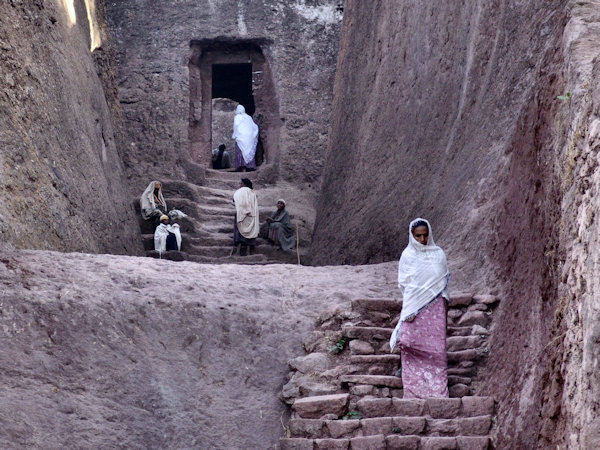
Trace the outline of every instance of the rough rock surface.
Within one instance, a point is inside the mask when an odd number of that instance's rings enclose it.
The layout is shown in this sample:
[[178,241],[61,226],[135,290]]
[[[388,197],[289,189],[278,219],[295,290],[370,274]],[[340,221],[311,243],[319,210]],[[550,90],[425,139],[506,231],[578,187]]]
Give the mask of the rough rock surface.
[[[114,85],[110,85],[113,67],[107,54],[110,50],[103,25],[102,9],[98,8],[90,26],[86,9],[93,2],[75,2],[72,10],[65,6],[72,2],[31,0],[3,2],[0,17],[0,143],[2,150],[0,173],[0,240],[25,248],[39,248],[70,251],[105,252],[136,254],[142,252],[141,244],[128,195],[120,156],[117,150]],[[96,39],[92,45],[102,45],[91,52],[90,27],[95,31]]]
[[500,306],[498,328],[494,331],[485,393],[499,399],[497,448],[509,447],[517,441],[521,447],[551,446],[591,448],[600,446],[596,399],[600,384],[595,366],[600,352],[593,344],[600,334],[597,320],[600,279],[595,268],[598,252],[597,195],[600,188],[597,153],[600,131],[597,118],[598,102],[598,10],[595,2],[550,1],[542,5],[509,0],[444,4],[346,1],[334,96],[333,121],[313,244],[313,263],[362,263],[396,259],[407,241],[407,223],[417,215],[432,219],[436,241],[447,250],[454,281],[472,280],[473,287],[492,286],[506,301]]
[[34,251],[17,252],[4,250],[0,263],[0,326],[1,332],[0,373],[0,448],[55,448],[76,446],[88,448],[124,447],[129,448],[277,448],[287,408],[276,396],[286,381],[287,361],[303,353],[301,343],[326,305],[347,304],[356,295],[374,297],[391,295],[394,290],[394,267],[388,264],[359,267],[328,267],[207,265],[132,257]]
[[323,167],[331,107],[338,38],[342,15],[340,0],[296,0],[283,2],[268,0],[242,2],[237,0],[185,1],[123,0],[106,2],[109,21],[118,48],[120,73],[119,88],[128,135],[126,163],[134,189],[140,189],[147,178],[174,178],[174,172],[180,177],[191,177],[185,169],[185,161],[190,159],[190,115],[197,105],[191,105],[189,64],[192,53],[189,45],[192,40],[207,40],[223,37],[232,40],[259,42],[271,71],[276,97],[271,107],[278,107],[280,116],[274,118],[274,149],[279,155],[267,155],[267,160],[277,165],[282,177],[288,180],[313,182],[319,178]]

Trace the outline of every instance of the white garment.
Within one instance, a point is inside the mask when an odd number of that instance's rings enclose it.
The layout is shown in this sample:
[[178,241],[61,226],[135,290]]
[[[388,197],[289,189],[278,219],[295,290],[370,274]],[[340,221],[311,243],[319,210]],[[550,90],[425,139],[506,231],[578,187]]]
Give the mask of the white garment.
[[256,238],[258,236],[260,227],[258,204],[256,195],[253,190],[247,187],[242,187],[235,191],[233,198],[236,208],[236,219],[238,230],[242,236],[248,239]]
[[[400,334],[402,323],[406,320],[416,315],[425,307],[441,295],[448,301],[447,285],[450,275],[448,271],[446,256],[443,250],[434,243],[431,226],[427,220],[417,218],[409,224],[409,244],[402,253],[399,263],[398,278],[398,285],[403,295],[403,303],[400,319],[390,339],[390,348],[393,349]],[[418,220],[426,223],[429,230],[429,235],[427,245],[420,244],[414,237],[412,233],[412,227]]]
[[164,224],[162,223],[157,226],[154,236],[154,241],[155,251],[161,252],[161,253],[166,251],[166,240],[169,232],[175,234],[178,248],[179,250],[181,247],[181,242],[182,240],[181,235],[180,228],[178,224]]
[[236,140],[236,142],[242,153],[243,158],[246,163],[251,162],[254,158],[257,146],[259,129],[250,116],[245,113],[245,109],[242,105],[238,105],[235,112],[233,132],[232,138]]
[[[140,201],[141,212],[144,219],[146,220],[150,219],[157,208],[156,201],[154,197],[154,188],[156,181],[152,181],[145,190],[141,196]],[[166,203],[163,196],[162,189],[162,185],[158,192],[159,201],[163,203],[166,210]]]

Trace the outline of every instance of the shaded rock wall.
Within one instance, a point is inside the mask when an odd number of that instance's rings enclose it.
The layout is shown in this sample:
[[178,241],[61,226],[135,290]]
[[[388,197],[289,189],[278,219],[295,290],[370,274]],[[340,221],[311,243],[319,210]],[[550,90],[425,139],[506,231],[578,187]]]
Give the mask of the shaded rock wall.
[[[141,251],[140,239],[124,179],[123,167],[117,149],[118,122],[113,120],[118,111],[114,87],[110,84],[112,67],[108,43],[91,53],[92,42],[87,10],[94,2],[57,0],[51,1],[5,1],[0,18],[0,144],[2,148],[0,175],[0,239],[22,248],[39,248],[69,251],[136,253]],[[106,37],[100,3],[96,17],[91,16],[97,38]]]
[[[598,328],[596,324],[598,279],[595,268],[598,242],[596,215],[598,123],[596,82],[598,49],[594,46],[599,18],[593,2],[550,1],[541,6],[514,1],[472,2],[461,5],[350,0],[346,2],[334,96],[333,122],[313,242],[313,263],[363,263],[397,259],[407,240],[407,223],[417,215],[432,219],[436,241],[447,250],[454,284],[493,287],[505,300],[500,309],[482,394],[494,395],[499,403],[497,448],[567,445],[573,448],[598,447],[595,393],[600,385],[596,376]],[[557,96],[571,91],[571,100],[559,100]]]
[[[274,98],[269,110],[279,108],[279,114],[270,125],[276,138],[269,146],[266,162],[274,164],[282,177],[290,181],[311,182],[319,178],[323,167],[330,113],[338,36],[342,14],[336,9],[341,2],[334,0],[305,1],[297,0],[286,2],[263,0],[249,3],[236,0],[186,1],[150,1],[126,0],[106,3],[110,24],[118,47],[120,71],[119,87],[127,132],[127,156],[125,161],[132,184],[140,189],[148,178],[186,178],[194,182],[198,171],[190,170],[190,159],[207,168],[209,147],[205,136],[195,137],[193,128],[206,112],[200,110],[205,99],[195,94],[191,104],[190,95],[198,90],[189,84],[197,82],[198,75],[188,67],[191,59],[201,58],[199,54],[192,55],[191,40],[206,43],[221,36],[230,42],[237,40],[259,43],[272,79]],[[205,143],[196,148],[196,140]],[[267,76],[266,72],[255,76]]]

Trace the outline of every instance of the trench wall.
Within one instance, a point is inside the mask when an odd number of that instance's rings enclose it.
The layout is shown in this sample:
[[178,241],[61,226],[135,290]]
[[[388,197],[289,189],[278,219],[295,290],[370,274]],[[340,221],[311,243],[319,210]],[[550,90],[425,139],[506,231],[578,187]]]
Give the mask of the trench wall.
[[15,1],[3,2],[0,18],[0,143],[2,147],[0,171],[0,241],[21,248],[50,249],[64,251],[103,252],[137,254],[142,250],[118,148],[120,130],[114,73],[102,4],[95,5],[93,0]]
[[346,2],[334,91],[333,119],[311,255],[315,264],[363,264],[397,259],[407,242],[408,222],[419,215],[432,221],[436,242],[448,252],[453,286],[474,289],[485,286],[503,298],[481,394],[494,395],[498,402],[497,447],[506,449],[518,443],[521,448],[549,447],[590,448],[598,446],[595,392],[600,384],[593,373],[598,360],[596,318],[598,309],[597,245],[598,136],[596,72],[598,51],[594,46],[599,16],[592,2],[550,1],[541,6],[516,1],[468,2],[460,5],[350,0]]

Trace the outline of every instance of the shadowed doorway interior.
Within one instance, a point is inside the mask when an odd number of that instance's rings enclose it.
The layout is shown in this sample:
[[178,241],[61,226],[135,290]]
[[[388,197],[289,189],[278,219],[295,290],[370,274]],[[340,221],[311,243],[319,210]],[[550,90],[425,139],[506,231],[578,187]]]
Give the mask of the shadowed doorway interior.
[[[231,138],[233,119],[233,112],[237,103],[243,105],[247,114],[253,116],[255,109],[255,105],[253,93],[252,63],[234,63],[230,64],[212,64],[212,147],[216,148],[221,144],[225,144],[233,162],[235,151],[235,141]],[[255,158],[257,165],[262,164],[264,154],[262,144],[259,137]]]

